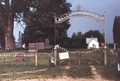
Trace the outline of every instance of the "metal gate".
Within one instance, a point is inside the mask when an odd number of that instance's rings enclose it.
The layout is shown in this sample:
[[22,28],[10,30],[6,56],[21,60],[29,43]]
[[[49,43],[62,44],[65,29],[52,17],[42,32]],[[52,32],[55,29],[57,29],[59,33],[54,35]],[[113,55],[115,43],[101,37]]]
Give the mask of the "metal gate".
[[[61,59],[58,60],[61,65],[73,65],[88,64],[97,64],[104,65],[104,49],[89,49],[91,50],[85,49],[81,49],[77,51],[70,51],[66,50],[63,48],[61,49],[64,51],[68,51],[69,53],[69,59],[59,60]],[[116,64],[116,56],[117,52],[111,52],[111,49],[107,49],[107,65],[111,65],[109,66],[114,65]]]

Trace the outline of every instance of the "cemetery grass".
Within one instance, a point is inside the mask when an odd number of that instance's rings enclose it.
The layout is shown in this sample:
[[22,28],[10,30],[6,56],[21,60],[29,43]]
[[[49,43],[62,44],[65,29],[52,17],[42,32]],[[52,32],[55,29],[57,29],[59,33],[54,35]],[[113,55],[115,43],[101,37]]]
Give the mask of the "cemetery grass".
[[[0,80],[14,80],[18,79],[16,80],[27,79],[31,79],[36,78],[34,79],[41,78],[53,78],[65,76],[75,78],[93,78],[94,76],[94,75],[91,70],[90,67],[90,65],[94,65],[95,66],[97,70],[96,71],[104,78],[110,80],[118,80],[120,79],[117,73],[116,63],[115,63],[111,66],[104,66],[102,63],[101,65],[91,60],[87,59],[83,55],[83,58],[81,60],[81,65],[78,65],[78,60],[75,61],[71,59],[72,60],[65,60],[63,63],[59,64],[56,66],[49,69],[48,67],[49,61],[48,62],[49,57],[47,56],[53,51],[49,50],[45,50],[41,51],[38,51],[38,65],[39,66],[35,67],[34,63],[22,65],[21,64],[19,65],[14,64],[16,65],[7,64],[9,65],[1,64],[0,65],[0,74],[8,73],[12,73],[13,74],[5,75],[0,76]],[[13,51],[1,51],[0,54],[14,54],[20,52],[28,53],[27,52],[27,50],[17,50]],[[91,54],[96,55],[93,57],[99,58],[99,59],[103,64],[103,57],[96,54],[102,54],[102,52],[100,51],[98,51]],[[32,71],[37,70],[39,69],[47,69],[44,71],[40,71],[33,73],[26,73],[16,74],[15,72]],[[72,49],[73,51],[80,50],[87,51],[86,49]],[[110,59],[114,60],[116,58],[114,57],[109,55],[108,57],[112,57]],[[61,60],[58,60],[58,64],[60,61]],[[90,55],[85,54],[88,56]],[[65,68],[68,67],[70,68]],[[75,58],[76,60],[76,57]]]

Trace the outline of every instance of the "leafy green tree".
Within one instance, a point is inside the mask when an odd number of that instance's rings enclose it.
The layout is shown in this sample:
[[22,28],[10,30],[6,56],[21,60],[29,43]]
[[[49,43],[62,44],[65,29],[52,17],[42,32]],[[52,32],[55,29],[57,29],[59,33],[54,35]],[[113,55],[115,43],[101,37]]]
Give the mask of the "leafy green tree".
[[[51,40],[49,41],[53,41],[50,43],[53,44],[54,38],[54,15],[57,15],[58,16],[65,13],[70,11],[70,8],[68,8],[72,5],[68,3],[67,4],[66,0],[35,0],[36,3],[33,3],[33,8],[32,6],[31,11],[29,11],[24,19],[26,26],[23,37],[23,42],[27,44],[31,42],[39,42],[43,41],[47,38]],[[69,20],[66,21],[58,25],[56,25],[56,30],[57,36],[56,34],[57,39],[57,43],[62,45],[63,44],[66,42],[67,34],[67,29],[69,28],[70,24],[69,25]]]
[[15,49],[15,43],[13,33],[14,25],[14,21],[20,22],[21,21],[21,17],[24,16],[25,16],[25,12],[29,11],[30,7],[28,6],[33,6],[29,3],[32,3],[32,0],[0,0],[0,26],[4,32],[5,38],[5,47],[6,51],[8,49]]
[[113,29],[113,37],[114,43],[119,43],[120,45],[120,16],[116,16],[114,20]]
[[76,34],[77,33],[73,33],[72,38],[71,36],[72,42],[72,47],[81,47],[81,40],[83,36],[83,35],[80,31]]
[[77,41],[77,34],[75,33],[74,32],[71,38],[72,38],[72,47],[75,47],[77,44],[76,45]]

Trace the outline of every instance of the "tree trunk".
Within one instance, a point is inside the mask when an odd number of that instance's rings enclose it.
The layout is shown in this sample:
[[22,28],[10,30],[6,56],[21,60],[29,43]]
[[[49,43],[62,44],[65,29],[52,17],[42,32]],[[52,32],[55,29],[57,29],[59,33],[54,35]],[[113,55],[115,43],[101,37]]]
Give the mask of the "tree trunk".
[[6,32],[5,39],[6,47],[5,45],[5,50],[14,49],[15,49],[15,47],[14,38],[12,34],[9,33],[11,32]]
[[8,26],[5,33],[5,44],[6,42],[5,50],[10,50],[8,49],[12,50],[10,49],[15,49],[15,43],[13,35],[13,27],[14,21],[14,17],[12,13],[9,13],[8,18],[8,25],[6,26]]

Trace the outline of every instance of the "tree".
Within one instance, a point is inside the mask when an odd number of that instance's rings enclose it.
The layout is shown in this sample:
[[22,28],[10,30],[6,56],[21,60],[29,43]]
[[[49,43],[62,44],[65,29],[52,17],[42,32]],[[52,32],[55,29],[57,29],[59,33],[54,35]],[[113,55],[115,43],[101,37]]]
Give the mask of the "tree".
[[76,34],[77,33],[73,33],[72,38],[71,36],[72,42],[72,47],[81,47],[81,40],[83,36],[83,35],[80,31]]
[[[29,11],[24,19],[24,20],[26,24],[26,26],[23,37],[23,42],[27,44],[31,42],[43,42],[46,38],[50,39],[50,40],[53,45],[54,37],[54,15],[60,15],[69,11],[70,11],[70,8],[68,8],[72,5],[68,3],[67,4],[66,0],[36,0],[36,3],[33,3],[34,7],[33,5],[31,11]],[[67,32],[68,27],[69,29],[70,23],[69,25],[69,20],[66,21],[58,25],[56,25],[57,41],[58,44],[64,44],[66,42]]]
[[6,47],[5,46],[5,39],[4,32],[1,28],[0,26],[0,43],[2,48]]
[[116,16],[114,20],[113,29],[113,37],[114,43],[119,43],[120,45],[120,16]]
[[5,38],[5,45],[6,43],[5,47],[6,51],[8,49],[15,49],[15,43],[13,34],[14,24],[14,20],[18,20],[20,22],[19,20],[21,19],[21,16],[25,16],[24,13],[28,11],[30,7],[28,6],[31,1],[32,4],[32,0],[0,0],[0,26],[4,32]]

